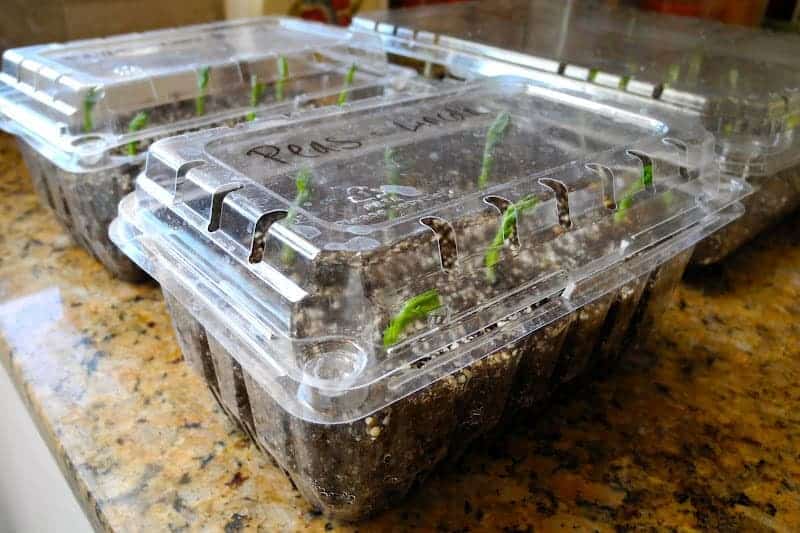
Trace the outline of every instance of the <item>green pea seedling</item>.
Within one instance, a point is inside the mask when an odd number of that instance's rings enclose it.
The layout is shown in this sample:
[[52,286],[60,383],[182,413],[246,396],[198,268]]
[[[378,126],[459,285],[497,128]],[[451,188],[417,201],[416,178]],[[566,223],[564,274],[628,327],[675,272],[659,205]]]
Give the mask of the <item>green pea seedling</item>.
[[653,167],[652,163],[646,163],[643,167],[642,175],[640,179],[630,185],[623,195],[623,197],[618,204],[617,210],[614,214],[614,218],[615,222],[623,222],[627,217],[627,211],[633,204],[633,199],[635,195],[653,185]]
[[[284,219],[286,224],[292,223],[296,217],[298,207],[307,201],[311,195],[312,189],[311,183],[312,179],[312,175],[311,170],[307,168],[303,168],[298,173],[295,180],[296,192],[295,198]],[[295,255],[294,250],[288,246],[284,246],[282,254],[282,259],[285,264],[289,264],[293,262]]]
[[385,349],[396,343],[406,328],[412,323],[418,320],[425,319],[430,313],[442,306],[437,289],[432,289],[413,297],[406,301],[402,308],[392,319],[383,333],[383,342]]
[[287,58],[282,55],[278,57],[278,78],[275,84],[275,101],[281,101],[284,99],[284,87],[289,75],[289,70]]
[[[251,86],[249,103],[252,108],[256,108],[259,104],[265,90],[265,85],[258,80],[258,77],[255,73],[250,76],[250,86]],[[255,120],[256,116],[255,109],[247,113],[246,120],[251,121]]]
[[510,122],[510,116],[508,112],[502,111],[495,119],[487,132],[482,161],[481,173],[478,178],[478,187],[481,189],[487,186],[494,162],[494,149],[502,140]]
[[494,283],[496,279],[496,275],[495,268],[500,259],[501,251],[508,239],[512,238],[514,234],[519,215],[535,207],[539,201],[535,196],[527,196],[521,200],[508,206],[504,213],[499,227],[493,239],[491,244],[484,257],[484,264],[486,271],[486,278],[489,283]]
[[[148,115],[144,112],[138,112],[130,122],[128,128],[129,133],[135,133],[146,127],[148,120]],[[138,153],[138,141],[133,140],[127,146],[127,154],[133,156]]]
[[200,69],[197,74],[197,86],[199,93],[195,100],[195,112],[196,116],[201,116],[205,114],[205,108],[207,88],[210,78],[210,67],[206,66]]
[[96,87],[92,87],[88,89],[83,101],[83,123],[82,128],[84,133],[88,133],[94,130],[93,119],[93,110],[98,100],[98,92]]
[[348,98],[349,90],[354,80],[354,78],[357,68],[355,64],[352,64],[345,75],[344,86],[340,92],[338,96],[338,100],[337,105],[341,106],[345,104]]

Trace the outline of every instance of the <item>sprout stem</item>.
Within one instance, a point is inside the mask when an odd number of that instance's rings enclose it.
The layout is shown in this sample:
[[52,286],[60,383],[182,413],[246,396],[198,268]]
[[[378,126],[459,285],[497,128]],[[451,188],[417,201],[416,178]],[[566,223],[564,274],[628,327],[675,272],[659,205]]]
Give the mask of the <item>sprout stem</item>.
[[495,119],[487,132],[482,162],[481,172],[478,179],[478,187],[481,189],[487,187],[494,161],[494,147],[501,142],[509,125],[510,119],[510,114],[506,111],[502,111]]
[[[250,106],[255,109],[258,106],[263,95],[265,88],[264,84],[258,81],[258,77],[257,74],[253,73],[250,78],[250,84],[251,88],[250,95]],[[247,115],[245,120],[250,121],[255,120],[256,116],[255,110],[251,110]]]
[[199,93],[195,100],[195,112],[196,116],[201,116],[205,114],[206,93],[210,77],[210,67],[206,66],[200,69],[197,74],[197,86]]
[[[148,115],[144,112],[138,112],[130,122],[128,128],[129,133],[135,133],[146,127],[148,120]],[[135,140],[128,143],[127,150],[128,155],[135,156],[138,152],[138,141]]]
[[289,75],[289,70],[287,58],[282,55],[278,57],[278,78],[275,84],[275,101],[281,101],[284,99],[284,87]]
[[[312,178],[312,174],[310,168],[303,168],[298,173],[295,180],[296,190],[296,195],[294,200],[288,211],[284,220],[287,225],[292,223],[296,217],[298,207],[307,201],[311,194],[312,190],[311,184]],[[285,264],[289,264],[293,262],[295,256],[295,252],[291,247],[284,245],[282,255],[282,259]]]
[[391,321],[383,333],[383,342],[385,349],[396,343],[403,332],[411,323],[418,320],[427,318],[430,313],[442,306],[437,289],[431,289],[409,299]]
[[343,89],[340,91],[337,104],[340,106],[344,105],[347,101],[349,93],[349,89],[353,83],[355,74],[357,69],[356,64],[352,64],[348,70],[345,76],[344,85]]
[[641,178],[630,185],[624,193],[622,198],[617,206],[617,210],[614,214],[614,221],[619,223],[627,219],[627,210],[632,207],[634,196],[640,192],[653,184],[653,168],[652,163],[648,163],[643,166]]
[[88,89],[83,101],[83,123],[82,128],[84,133],[88,133],[94,130],[93,117],[93,110],[98,100],[97,87],[92,87]]
[[484,257],[484,265],[486,269],[486,278],[489,283],[494,283],[496,279],[495,266],[499,262],[501,251],[507,241],[513,237],[516,231],[518,217],[524,212],[534,208],[539,202],[538,198],[532,195],[526,197],[519,201],[508,206],[504,213],[499,227]]

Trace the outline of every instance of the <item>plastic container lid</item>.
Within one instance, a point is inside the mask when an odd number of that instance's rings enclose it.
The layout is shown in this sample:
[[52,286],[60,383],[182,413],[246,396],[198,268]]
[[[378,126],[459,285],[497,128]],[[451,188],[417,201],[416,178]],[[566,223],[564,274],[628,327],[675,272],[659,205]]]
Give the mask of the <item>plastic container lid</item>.
[[213,335],[291,414],[319,422],[350,421],[377,410],[484,356],[644,274],[740,214],[736,200],[750,190],[743,181],[720,175],[713,155],[713,138],[695,121],[670,123],[545,88],[520,78],[502,77],[449,87],[437,95],[359,104],[341,111],[319,110],[280,124],[266,122],[212,130],[159,141],[149,149],[146,171],[137,179],[137,190],[123,201],[111,231],[113,241],[188,307]]
[[[8,50],[3,54],[3,69],[0,75],[0,125],[32,142],[40,151],[65,168],[97,167],[110,149],[143,139],[172,135],[178,132],[244,118],[248,114],[269,109],[270,115],[314,104],[325,105],[379,95],[402,88],[414,74],[405,69],[388,65],[378,37],[354,33],[348,30],[289,18],[265,17],[55,44],[47,44]],[[126,155],[124,148],[117,155]]]
[[[704,117],[706,127],[719,137],[723,168],[739,173],[768,174],[798,162],[800,155],[797,129],[800,124],[800,68],[796,59],[800,36],[729,26],[717,22],[645,12],[627,8],[614,8],[590,2],[563,2],[507,0],[496,2],[473,2],[363,14],[354,20],[353,27],[381,34],[387,50],[453,65],[468,64],[473,72],[461,70],[461,75],[470,76],[481,70],[499,74],[497,62],[524,66],[581,80],[657,100],[682,109],[698,112]],[[476,62],[477,57],[489,61],[489,65]],[[465,63],[465,56],[473,58]]]

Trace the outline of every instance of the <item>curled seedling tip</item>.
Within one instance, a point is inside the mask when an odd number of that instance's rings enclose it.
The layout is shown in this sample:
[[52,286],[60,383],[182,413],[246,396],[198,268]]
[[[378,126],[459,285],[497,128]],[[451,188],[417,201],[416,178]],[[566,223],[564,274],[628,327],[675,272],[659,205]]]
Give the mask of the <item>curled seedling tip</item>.
[[210,81],[210,66],[203,66],[197,73],[197,87],[199,93],[195,99],[195,113],[197,116],[201,116],[205,114],[206,95],[209,81]]
[[506,132],[510,122],[510,115],[507,111],[503,111],[497,115],[487,132],[482,161],[481,172],[478,179],[478,187],[482,189],[487,186],[494,162],[494,152],[495,148],[502,140]]
[[345,76],[343,89],[340,92],[338,96],[338,100],[337,104],[340,106],[344,105],[347,101],[349,93],[349,90],[352,85],[357,68],[356,64],[352,64],[348,70]]
[[524,212],[534,208],[539,202],[538,198],[532,195],[526,197],[519,201],[508,206],[504,212],[499,226],[490,246],[484,256],[484,263],[487,281],[493,284],[496,280],[496,275],[495,268],[500,259],[501,252],[506,243],[514,237],[516,232],[518,217]]
[[413,322],[427,318],[430,313],[441,307],[441,301],[437,289],[431,289],[413,297],[406,301],[402,308],[392,319],[383,333],[383,342],[385,349],[396,344],[402,334],[407,328]]
[[[146,127],[148,122],[148,115],[144,112],[138,112],[130,122],[128,128],[129,133],[134,133],[139,131]],[[138,154],[138,141],[135,140],[128,143],[127,148],[127,154],[132,156]]]

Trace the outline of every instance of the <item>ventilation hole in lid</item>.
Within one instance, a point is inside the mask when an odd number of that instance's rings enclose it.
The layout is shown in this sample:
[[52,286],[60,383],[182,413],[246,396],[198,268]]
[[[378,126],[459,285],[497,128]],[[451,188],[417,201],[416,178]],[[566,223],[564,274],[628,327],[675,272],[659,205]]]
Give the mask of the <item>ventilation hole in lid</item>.
[[76,147],[90,145],[94,143],[99,143],[103,142],[104,138],[99,135],[86,135],[75,138],[71,142],[72,146]]
[[640,178],[642,183],[646,189],[654,189],[654,180],[653,171],[654,171],[652,158],[648,155],[636,150],[626,150],[627,155],[638,158],[642,164],[642,172]]
[[556,198],[556,206],[559,225],[565,229],[570,229],[572,225],[570,212],[568,191],[563,182],[552,178],[540,178],[538,182],[554,191]]
[[241,189],[243,185],[239,183],[232,183],[221,186],[212,195],[210,216],[209,218],[208,231],[213,232],[219,229],[223,201],[228,194],[234,191]]
[[288,213],[284,210],[277,210],[262,214],[256,223],[253,235],[249,260],[250,263],[257,263],[262,261],[269,229],[273,223],[286,217]]
[[454,267],[457,261],[458,255],[458,251],[455,236],[455,232],[451,224],[442,218],[434,217],[425,217],[420,219],[420,223],[433,231],[437,241],[440,260],[441,265],[444,270],[448,270]]
[[[509,207],[513,205],[509,200],[499,196],[492,195],[484,197],[483,201],[487,204],[491,205],[497,209],[502,217],[505,214]],[[511,249],[516,249],[520,245],[517,225],[518,221],[515,216],[511,221],[511,225],[507,234],[503,235],[504,239],[509,241]],[[503,225],[505,221],[501,218],[500,224]]]
[[684,142],[678,139],[669,137],[662,139],[662,142],[677,149],[682,155],[685,164],[679,167],[679,173],[682,178],[687,181],[697,178],[699,175],[699,171],[695,169],[690,170],[687,166],[689,162],[689,154],[688,145]]
[[592,172],[598,175],[601,179],[603,190],[603,203],[606,208],[611,210],[615,210],[617,206],[616,202],[615,185],[615,177],[613,172],[609,167],[595,163],[586,164],[586,168]]
[[176,203],[182,201],[181,194],[181,190],[186,176],[191,169],[205,165],[205,161],[199,160],[191,160],[193,161],[188,161],[180,165],[176,170],[175,175],[173,193],[173,201]]
[[655,86],[652,92],[652,98],[657,100],[661,98],[664,88],[664,84],[660,84]]

